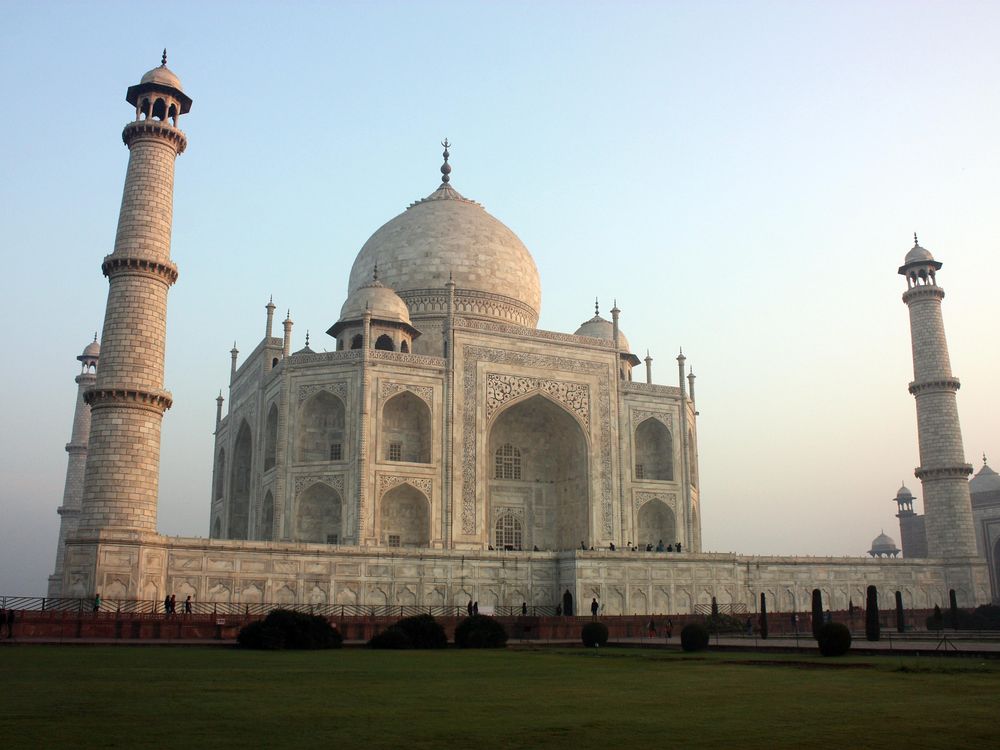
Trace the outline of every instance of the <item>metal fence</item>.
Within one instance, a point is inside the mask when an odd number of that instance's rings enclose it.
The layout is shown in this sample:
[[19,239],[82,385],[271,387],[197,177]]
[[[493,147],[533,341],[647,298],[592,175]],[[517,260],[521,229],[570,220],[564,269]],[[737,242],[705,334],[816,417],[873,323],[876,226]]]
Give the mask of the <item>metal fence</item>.
[[[240,615],[262,616],[276,609],[285,609],[329,617],[403,617],[426,614],[438,617],[462,617],[468,614],[467,605],[390,605],[322,604],[204,602],[191,600],[189,609],[185,600],[176,600],[173,612],[169,612],[165,600],[100,599],[82,598],[27,597],[0,596],[0,608],[24,611],[43,611],[145,614]],[[526,613],[518,606],[483,607],[480,612],[501,616],[552,616],[556,614],[556,606],[528,606]]]

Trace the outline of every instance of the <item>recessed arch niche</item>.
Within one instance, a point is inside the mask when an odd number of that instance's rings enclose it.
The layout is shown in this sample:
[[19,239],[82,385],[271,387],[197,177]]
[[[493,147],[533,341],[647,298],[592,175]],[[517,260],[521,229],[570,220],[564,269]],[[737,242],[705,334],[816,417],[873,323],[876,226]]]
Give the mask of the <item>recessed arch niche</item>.
[[661,500],[655,499],[646,502],[638,509],[637,518],[636,543],[642,548],[649,544],[655,548],[661,541],[665,545],[673,545],[677,540],[675,515],[671,508]]
[[233,539],[247,539],[249,530],[249,514],[251,483],[252,445],[252,434],[247,421],[243,419],[233,449],[229,521],[227,537]]
[[385,461],[399,461],[421,463],[431,463],[431,414],[427,403],[410,391],[402,391],[385,402],[382,411],[380,443],[380,457]]
[[389,490],[383,495],[380,504],[380,536],[382,543],[392,546],[409,547],[427,547],[430,542],[430,503],[425,494],[405,482]]
[[[496,416],[489,428],[488,451],[489,466],[488,505],[489,528],[493,531],[497,519],[511,512],[524,519],[522,543],[524,549],[576,549],[582,542],[590,544],[589,448],[584,431],[577,419],[563,407],[540,393],[511,404]],[[507,450],[504,446],[512,446],[520,455],[520,478],[497,478],[494,465],[498,451]]]
[[673,441],[669,429],[658,419],[650,417],[639,424],[634,433],[635,478],[639,480],[673,481]]
[[342,539],[342,499],[337,491],[325,483],[317,482],[298,495],[294,524],[296,542],[337,543]]
[[323,462],[331,460],[332,446],[341,445],[341,456],[346,456],[345,429],[345,407],[340,398],[325,390],[319,390],[300,406],[299,425],[296,433],[295,446],[296,462]]

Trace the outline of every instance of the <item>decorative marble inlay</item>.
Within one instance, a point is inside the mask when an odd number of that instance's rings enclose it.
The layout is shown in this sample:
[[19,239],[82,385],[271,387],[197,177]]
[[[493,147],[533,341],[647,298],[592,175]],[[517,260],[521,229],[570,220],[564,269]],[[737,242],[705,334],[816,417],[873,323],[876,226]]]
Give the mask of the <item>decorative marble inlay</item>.
[[422,493],[430,500],[432,495],[432,481],[430,478],[380,473],[377,476],[377,497],[380,498],[390,489],[404,483],[409,484]]
[[644,492],[636,492],[633,497],[633,504],[636,511],[651,500],[658,500],[663,502],[672,509],[676,509],[677,493]]
[[535,391],[542,391],[567,407],[589,428],[590,424],[590,390],[587,384],[491,373],[487,373],[486,388],[486,416],[488,422],[499,408],[510,400]]
[[632,426],[635,428],[647,419],[651,417],[656,419],[665,425],[673,433],[673,415],[669,413],[660,411],[642,410],[634,409],[631,411],[632,419]]
[[324,390],[339,397],[342,401],[346,401],[347,395],[347,382],[335,382],[333,383],[300,385],[298,389],[298,403],[302,402],[315,393],[321,390]]
[[316,483],[323,483],[334,489],[343,497],[344,491],[344,474],[315,474],[311,475],[298,476],[295,478],[294,489],[296,497],[304,489]]
[[379,398],[383,401],[396,394],[405,391],[409,391],[415,394],[425,402],[429,408],[433,409],[433,388],[428,386],[421,386],[385,381],[381,381],[379,391]]

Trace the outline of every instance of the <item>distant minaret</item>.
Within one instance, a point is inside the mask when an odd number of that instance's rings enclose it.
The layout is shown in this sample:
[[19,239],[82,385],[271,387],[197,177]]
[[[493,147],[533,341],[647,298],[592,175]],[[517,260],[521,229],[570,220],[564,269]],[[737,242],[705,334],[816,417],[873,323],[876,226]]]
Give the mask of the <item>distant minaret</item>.
[[79,529],[82,538],[99,531],[156,532],[162,413],[172,405],[172,397],[163,384],[168,289],[177,280],[177,269],[170,257],[174,170],[175,157],[186,149],[186,136],[177,126],[179,117],[190,110],[191,99],[182,91],[180,81],[166,66],[166,51],[161,65],[147,72],[138,84],[129,88],[125,99],[134,106],[135,120],[126,125],[121,136],[130,153],[113,253],[105,257],[101,268],[110,283],[101,343],[101,363],[95,386],[85,394],[92,411],[88,458]]
[[91,411],[83,396],[96,382],[96,373],[100,352],[100,345],[95,334],[94,341],[87,345],[78,359],[82,364],[81,373],[74,378],[78,386],[70,441],[64,448],[69,453],[62,505],[56,510],[61,518],[54,571],[48,580],[48,597],[58,597],[62,595],[64,540],[76,530],[79,518],[87,456],[88,441],[91,423]]
[[956,402],[956,392],[960,386],[959,380],[952,375],[941,311],[944,290],[936,284],[936,273],[943,265],[934,259],[931,253],[919,245],[914,234],[914,244],[897,272],[907,278],[907,289],[901,298],[909,308],[914,374],[909,390],[916,400],[920,464],[914,473],[922,482],[928,556],[932,558],[977,556],[967,476],[972,473],[972,466],[966,463]]

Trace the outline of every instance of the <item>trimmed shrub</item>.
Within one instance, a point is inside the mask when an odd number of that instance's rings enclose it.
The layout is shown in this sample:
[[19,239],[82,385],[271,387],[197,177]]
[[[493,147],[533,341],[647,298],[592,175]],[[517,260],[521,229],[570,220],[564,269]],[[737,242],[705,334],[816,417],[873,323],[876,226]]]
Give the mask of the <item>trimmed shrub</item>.
[[905,619],[903,602],[902,597],[902,593],[896,590],[895,595],[896,614],[897,626],[897,630],[900,634],[905,632]]
[[960,628],[959,616],[959,612],[957,604],[957,598],[955,590],[953,589],[949,590],[950,607],[950,616],[949,618],[951,627],[956,630]]
[[707,629],[699,623],[689,623],[681,630],[681,641],[682,649],[687,652],[694,652],[704,650],[708,647],[709,641],[709,634]]
[[474,615],[463,620],[457,627],[455,631],[455,644],[461,648],[505,648],[508,637],[507,632],[502,624],[493,618],[485,615]]
[[393,626],[404,633],[408,638],[412,648],[421,649],[447,648],[448,639],[443,627],[430,614],[423,614],[402,619]]
[[867,640],[872,642],[880,640],[880,628],[878,598],[877,586],[871,585],[867,587],[866,618],[865,632]]
[[410,649],[414,647],[411,640],[405,632],[396,625],[393,625],[372,637],[368,642],[368,647],[375,649]]
[[830,622],[823,625],[819,630],[817,638],[820,651],[823,656],[840,656],[846,653],[850,648],[852,640],[850,632],[846,625],[836,622]]
[[286,610],[278,609],[270,612],[264,620],[253,622],[241,629],[236,641],[241,648],[271,650],[294,649],[325,649],[341,647],[343,639],[340,633],[324,617]]
[[733,615],[717,613],[706,618],[705,622],[705,626],[710,633],[733,633],[742,634],[746,632],[746,623]]
[[588,647],[603,646],[607,644],[609,633],[608,629],[602,622],[592,621],[585,624],[581,631],[581,638],[584,645]]

